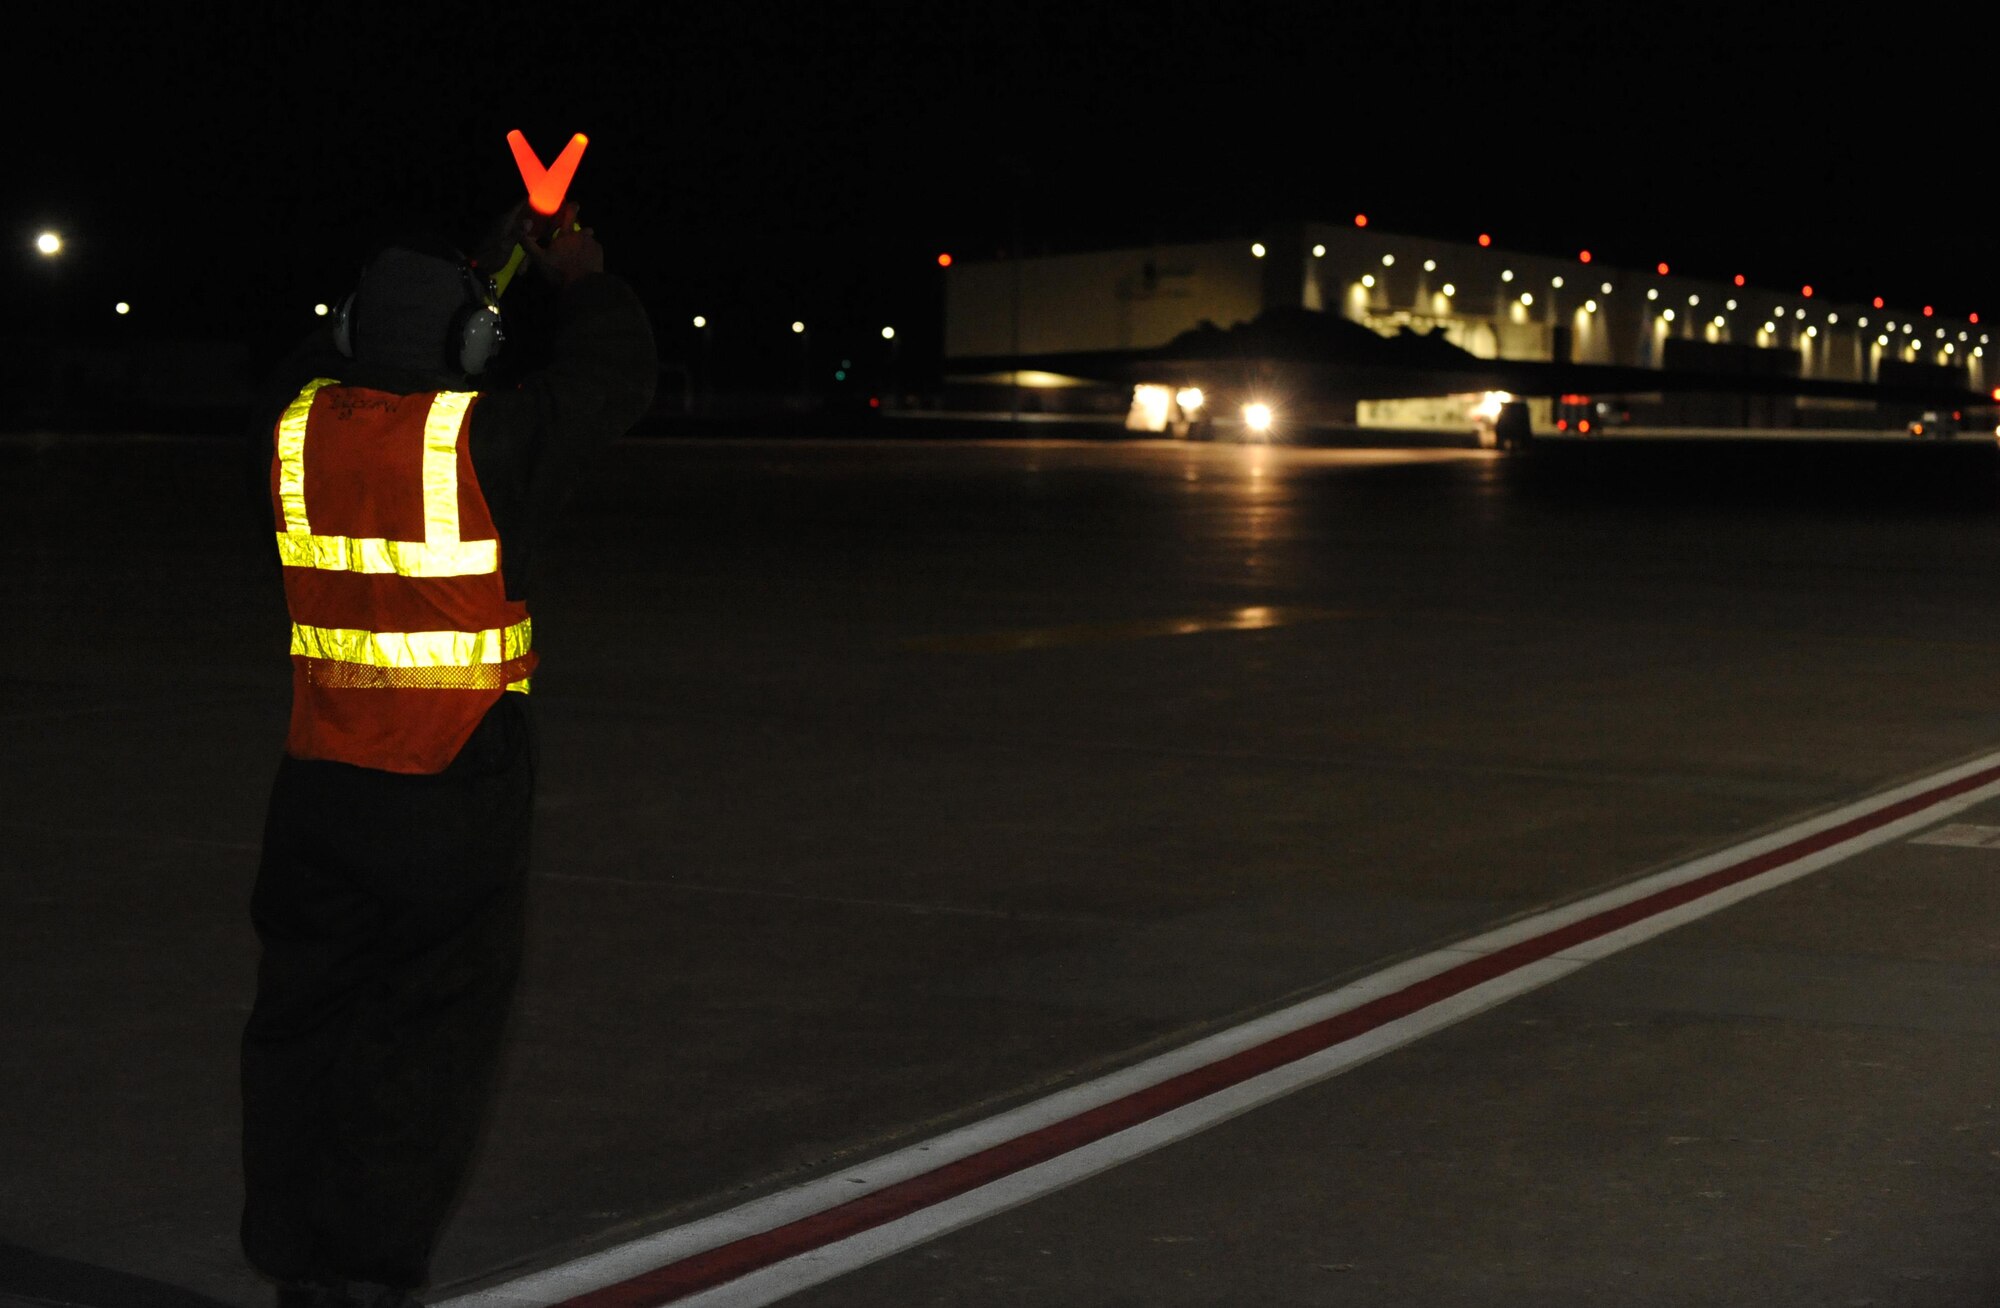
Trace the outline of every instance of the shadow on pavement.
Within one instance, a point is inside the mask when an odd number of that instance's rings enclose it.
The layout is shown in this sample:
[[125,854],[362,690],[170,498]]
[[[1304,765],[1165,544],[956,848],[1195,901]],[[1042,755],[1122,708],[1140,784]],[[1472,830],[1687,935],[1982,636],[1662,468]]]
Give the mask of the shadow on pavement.
[[1633,439],[1594,441],[1538,441],[1526,457],[1505,460],[1504,478],[1516,491],[1549,501],[1644,506],[1719,506],[1932,512],[1988,512],[2000,507],[2000,449],[1992,439],[1898,443],[1798,439],[1754,441]]
[[0,1308],[233,1308],[225,1303],[181,1287],[87,1263],[51,1256],[0,1241]]

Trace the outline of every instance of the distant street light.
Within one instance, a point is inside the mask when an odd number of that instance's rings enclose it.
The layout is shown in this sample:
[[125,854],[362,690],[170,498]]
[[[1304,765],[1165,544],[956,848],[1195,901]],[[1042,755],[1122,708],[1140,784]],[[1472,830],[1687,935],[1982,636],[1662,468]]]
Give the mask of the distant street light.
[[52,231],[45,231],[36,236],[35,247],[39,253],[45,257],[53,257],[62,251],[64,244],[63,239],[59,233]]
[[121,316],[129,314],[131,309],[129,302],[123,301],[118,301],[114,307],[114,312]]

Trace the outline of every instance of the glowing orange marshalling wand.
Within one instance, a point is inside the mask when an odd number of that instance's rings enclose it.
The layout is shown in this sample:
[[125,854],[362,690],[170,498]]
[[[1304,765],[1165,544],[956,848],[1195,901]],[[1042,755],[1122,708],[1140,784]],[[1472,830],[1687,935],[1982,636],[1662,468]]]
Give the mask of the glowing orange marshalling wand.
[[517,129],[507,133],[507,140],[522,179],[527,188],[530,207],[538,214],[552,216],[558,212],[588,142],[587,136],[580,132],[573,135],[551,166],[545,168],[521,131]]
[[[521,131],[517,129],[509,132],[506,137],[522,180],[527,189],[529,206],[536,213],[548,219],[558,213],[588,141],[584,133],[575,133],[550,167],[545,168]],[[503,293],[527,257],[524,249],[517,243],[505,264],[492,279],[495,295]]]

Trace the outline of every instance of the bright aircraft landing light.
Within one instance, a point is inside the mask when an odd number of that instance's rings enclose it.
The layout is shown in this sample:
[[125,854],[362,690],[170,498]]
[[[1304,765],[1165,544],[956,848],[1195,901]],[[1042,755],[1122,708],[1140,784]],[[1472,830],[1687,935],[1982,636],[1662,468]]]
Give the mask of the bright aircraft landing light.
[[1136,423],[1139,429],[1157,432],[1165,431],[1171,395],[1166,386],[1154,384],[1135,385],[1132,406],[1132,422]]

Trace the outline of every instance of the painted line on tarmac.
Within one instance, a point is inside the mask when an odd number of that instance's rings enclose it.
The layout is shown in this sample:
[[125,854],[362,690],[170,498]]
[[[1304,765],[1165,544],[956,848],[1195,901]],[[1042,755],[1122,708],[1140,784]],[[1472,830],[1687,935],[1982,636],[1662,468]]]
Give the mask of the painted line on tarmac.
[[649,1308],[756,1308],[1077,1182],[1361,1064],[1676,927],[1899,838],[2000,794],[2000,753],[1995,753],[1437,950],[1120,1071],[862,1164],[699,1220],[444,1302],[452,1308]]

